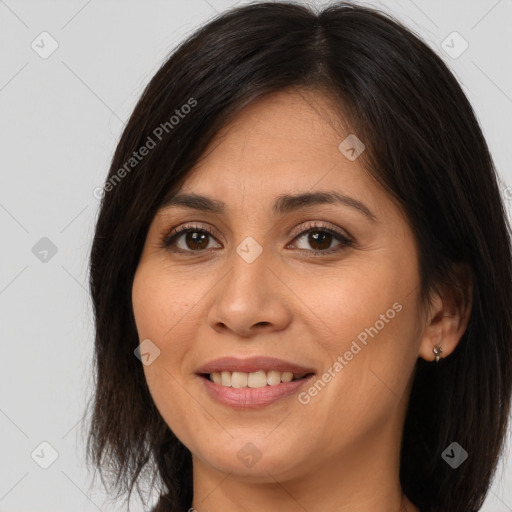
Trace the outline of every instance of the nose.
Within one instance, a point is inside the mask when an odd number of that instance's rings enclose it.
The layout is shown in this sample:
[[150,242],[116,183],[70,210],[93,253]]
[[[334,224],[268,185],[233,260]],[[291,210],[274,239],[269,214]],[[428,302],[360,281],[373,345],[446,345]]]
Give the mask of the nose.
[[216,294],[208,315],[208,321],[211,328],[219,332],[225,333],[229,331],[243,338],[251,337],[258,333],[268,333],[285,329],[291,320],[291,306],[293,302],[290,297],[292,293],[279,275],[279,266],[270,251],[249,239],[245,246],[243,242],[238,246],[237,251],[233,250],[228,264],[232,267],[212,292]]

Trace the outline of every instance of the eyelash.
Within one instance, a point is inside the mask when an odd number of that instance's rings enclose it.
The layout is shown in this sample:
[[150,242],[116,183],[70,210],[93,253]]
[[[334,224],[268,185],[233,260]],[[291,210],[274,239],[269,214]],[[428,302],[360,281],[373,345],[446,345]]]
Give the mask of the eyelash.
[[[340,243],[340,244],[330,249],[322,250],[317,250],[297,249],[301,253],[306,253],[311,256],[321,256],[328,255],[342,251],[342,250],[353,246],[353,241],[339,231],[323,224],[319,224],[312,222],[294,236],[292,242],[311,232],[325,232],[334,236]],[[194,224],[187,224],[178,229],[173,229],[162,237],[159,247],[166,250],[176,253],[192,253],[191,257],[207,251],[209,249],[204,249],[195,251],[172,248],[179,236],[189,232],[206,233],[215,238],[214,232],[208,226],[204,227]]]

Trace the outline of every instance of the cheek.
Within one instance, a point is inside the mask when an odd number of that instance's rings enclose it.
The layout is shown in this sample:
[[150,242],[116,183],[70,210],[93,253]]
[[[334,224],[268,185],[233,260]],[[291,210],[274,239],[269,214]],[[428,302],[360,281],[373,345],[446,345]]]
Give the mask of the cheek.
[[166,279],[164,274],[152,264],[141,262],[134,277],[132,289],[132,303],[139,340],[150,339],[158,348],[159,354],[151,364],[143,365],[145,378],[154,403],[162,417],[172,430],[178,432],[186,431],[187,427],[183,414],[176,411],[186,411],[188,396],[180,383],[182,379],[182,359],[191,340],[187,337],[192,330],[187,322],[186,310],[190,310],[190,301],[175,291],[176,287],[171,286],[171,279]]
[[[146,271],[146,266],[140,263],[134,277],[132,288],[132,304],[135,321],[140,340],[147,338],[152,338],[152,331],[151,327],[159,323],[159,316],[154,308],[158,301],[159,290],[155,285],[155,281],[151,278],[151,274]],[[152,323],[149,319],[153,319]]]
[[400,321],[400,315],[397,311],[407,298],[408,291],[405,283],[412,283],[414,276],[404,276],[404,279],[398,278],[396,269],[401,265],[373,265],[371,269],[363,265],[350,267],[337,271],[324,279],[315,279],[314,287],[308,279],[302,282],[307,291],[307,304],[311,312],[319,321],[319,328],[325,327],[324,341],[330,354],[349,349],[352,340],[359,336],[364,342],[365,332],[376,324],[379,333],[393,330]]
[[352,413],[354,418],[363,411],[384,411],[404,392],[418,356],[417,308],[419,281],[412,250],[411,259],[389,254],[374,260],[372,266],[349,267],[333,276],[328,287],[309,287],[311,308],[328,328],[320,338],[322,346],[332,363],[341,361],[342,369],[337,372],[343,378],[335,379],[333,400],[354,405]]
[[152,353],[158,356],[149,364],[144,364],[143,369],[147,383],[156,406],[164,416],[165,403],[164,396],[173,396],[173,383],[180,370],[181,351],[183,346],[184,340],[180,343],[179,339],[180,315],[172,293],[173,288],[155,270],[154,266],[147,263],[141,263],[134,277],[132,289],[132,306],[140,344],[148,342],[142,340],[150,339]]
[[[182,365],[185,356],[194,342],[194,334],[197,329],[194,305],[198,303],[204,294],[198,286],[187,286],[183,281],[179,282],[179,277],[165,270],[159,262],[141,262],[134,277],[132,289],[132,303],[135,321],[140,342],[148,338],[159,349],[159,355],[151,365],[143,365],[148,385],[156,391],[155,398],[161,391],[175,386],[176,378],[182,379],[184,371]],[[192,294],[186,294],[187,290],[192,290]]]
[[132,303],[135,320],[140,340],[148,337],[162,348],[166,345],[170,345],[169,340],[174,337],[174,332],[179,332],[183,325],[187,320],[187,315],[190,311],[194,303],[194,297],[188,297],[186,293],[188,287],[179,285],[175,276],[167,273],[158,265],[147,263],[141,263],[135,274],[132,289]]

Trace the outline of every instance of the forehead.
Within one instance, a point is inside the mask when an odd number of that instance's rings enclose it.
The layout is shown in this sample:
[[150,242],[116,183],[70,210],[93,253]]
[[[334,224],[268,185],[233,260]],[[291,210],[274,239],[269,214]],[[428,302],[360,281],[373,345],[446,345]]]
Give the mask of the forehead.
[[271,161],[277,163],[281,161],[285,162],[307,160],[321,152],[325,156],[340,158],[339,143],[349,135],[350,128],[339,114],[339,106],[333,98],[322,93],[303,89],[286,89],[286,90],[270,93],[256,99],[240,111],[217,133],[206,152],[217,146],[216,157],[229,157],[235,159],[245,159],[249,156],[259,162]]
[[243,109],[225,126],[219,131],[205,150],[202,157],[183,181],[185,190],[201,193],[222,189],[225,193],[234,192],[243,186],[247,195],[258,192],[275,194],[277,190],[301,192],[316,189],[336,189],[340,194],[356,188],[361,192],[366,188],[366,195],[370,196],[375,185],[358,159],[349,160],[339,146],[351,134],[350,129],[340,116],[338,107],[332,98],[319,92],[289,89],[266,95],[254,101]]
[[[283,196],[311,194],[318,192],[342,196],[366,206],[377,219],[387,217],[390,222],[407,220],[399,205],[366,170],[360,158],[348,158],[345,150],[347,137],[355,136],[346,122],[341,116],[339,107],[333,97],[317,91],[296,89],[290,89],[267,94],[255,100],[240,111],[217,133],[203,152],[202,156],[177,187],[170,191],[161,203],[158,216],[172,212],[167,206],[176,194],[194,194],[223,202],[225,207],[222,215],[238,217],[264,210],[273,218],[276,214],[276,207]],[[356,208],[346,209],[349,214],[356,213]]]

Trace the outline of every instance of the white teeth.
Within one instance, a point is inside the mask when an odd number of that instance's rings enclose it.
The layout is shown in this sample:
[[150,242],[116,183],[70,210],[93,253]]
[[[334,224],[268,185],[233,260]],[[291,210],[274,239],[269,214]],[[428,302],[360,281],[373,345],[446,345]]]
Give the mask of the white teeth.
[[263,387],[267,385],[274,386],[284,382],[284,383],[299,379],[305,376],[305,374],[295,374],[291,372],[283,372],[272,370],[266,372],[261,370],[249,373],[235,371],[235,372],[224,371],[211,373],[209,378],[213,382],[227,387],[240,388],[246,387],[255,388]]
[[[221,372],[221,385],[230,387],[231,385],[231,372],[230,372],[225,371]],[[213,375],[215,374],[210,374]]]
[[248,374],[247,383],[248,387],[253,388],[258,388],[263,387],[267,385],[267,380],[266,373],[263,371],[259,371],[251,373]]
[[238,372],[233,372],[231,378],[231,387],[236,388],[247,387],[247,384],[248,376],[246,373]]
[[268,371],[266,375],[267,375],[267,384],[272,386],[277,385],[281,382],[281,377],[282,373],[278,371]]
[[293,373],[291,372],[283,372],[281,376],[281,381],[284,382],[291,382],[293,379]]

